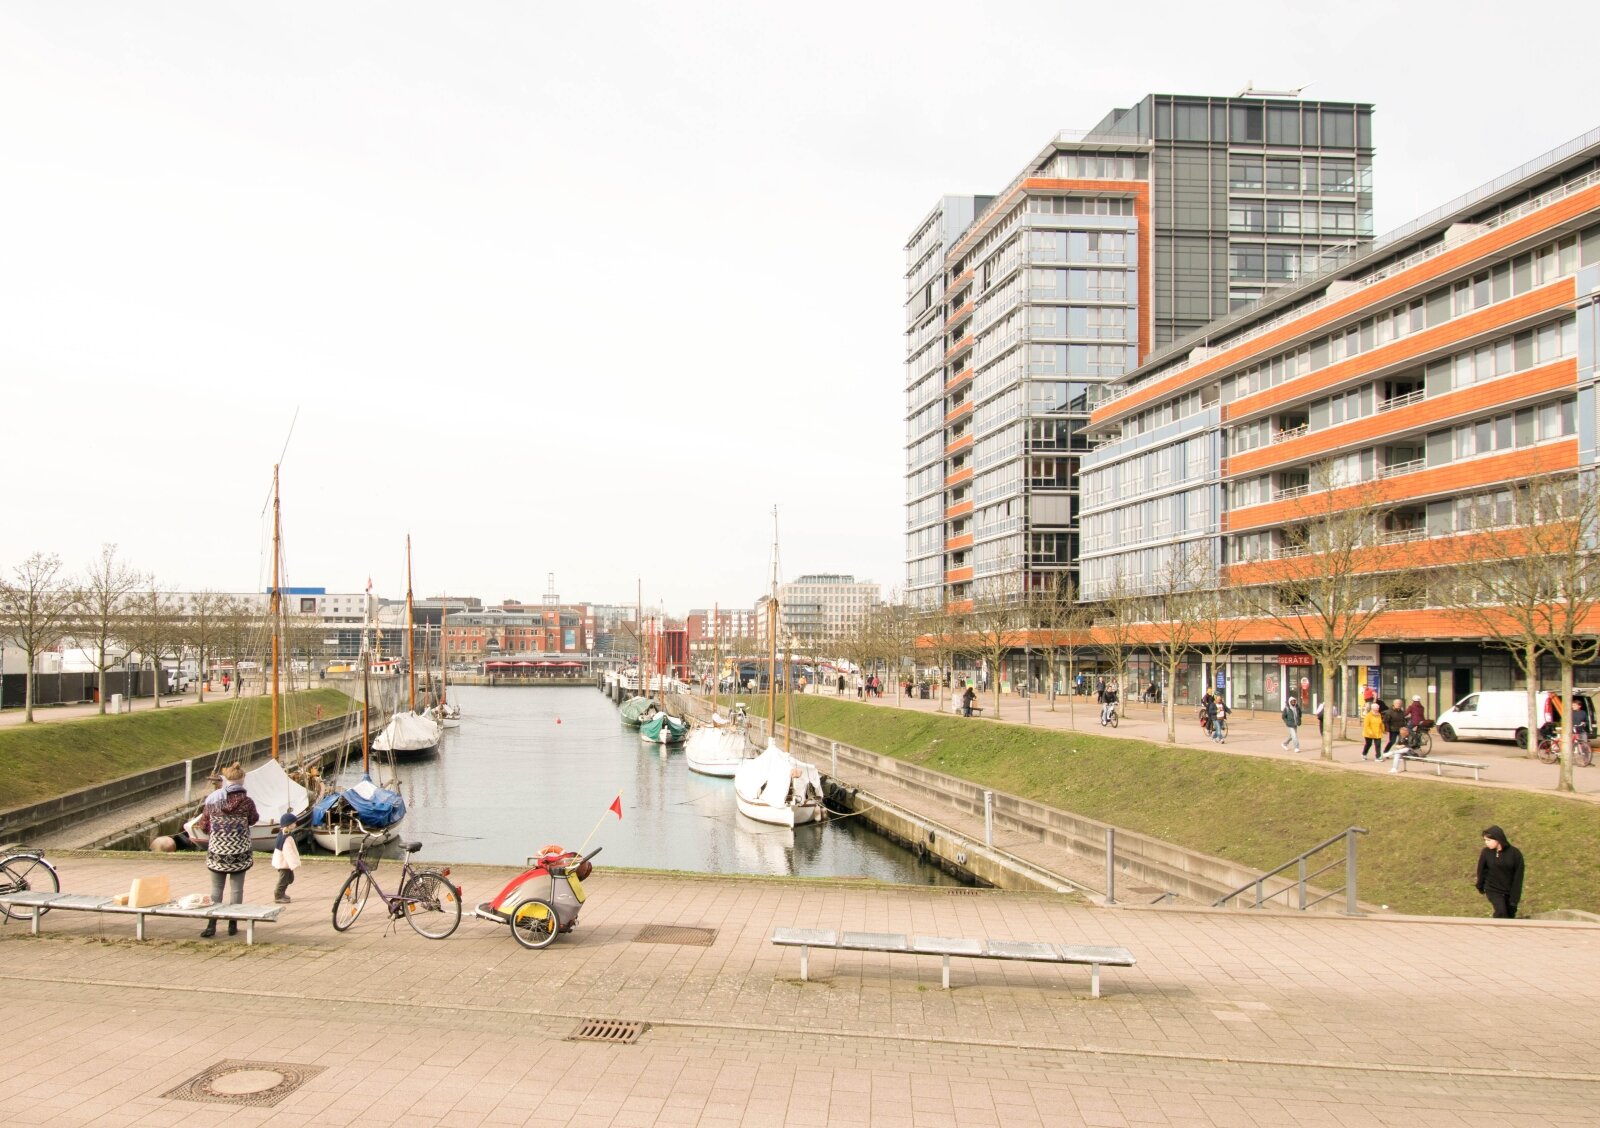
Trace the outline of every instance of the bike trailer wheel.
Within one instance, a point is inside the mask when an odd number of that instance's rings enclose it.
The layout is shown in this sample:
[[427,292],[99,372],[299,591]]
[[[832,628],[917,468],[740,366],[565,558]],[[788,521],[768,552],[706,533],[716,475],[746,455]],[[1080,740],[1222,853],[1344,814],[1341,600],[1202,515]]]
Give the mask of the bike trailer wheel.
[[509,926],[512,934],[519,944],[528,949],[537,950],[549,946],[559,934],[560,926],[554,907],[546,901],[539,899],[530,899],[517,905],[510,915]]

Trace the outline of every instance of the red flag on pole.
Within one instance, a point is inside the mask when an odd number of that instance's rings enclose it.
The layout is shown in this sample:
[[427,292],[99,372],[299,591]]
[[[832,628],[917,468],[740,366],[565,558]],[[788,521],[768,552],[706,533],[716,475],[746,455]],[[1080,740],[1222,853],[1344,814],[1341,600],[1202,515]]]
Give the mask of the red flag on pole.
[[616,814],[620,821],[623,814],[622,810],[621,795],[619,794],[608,809]]

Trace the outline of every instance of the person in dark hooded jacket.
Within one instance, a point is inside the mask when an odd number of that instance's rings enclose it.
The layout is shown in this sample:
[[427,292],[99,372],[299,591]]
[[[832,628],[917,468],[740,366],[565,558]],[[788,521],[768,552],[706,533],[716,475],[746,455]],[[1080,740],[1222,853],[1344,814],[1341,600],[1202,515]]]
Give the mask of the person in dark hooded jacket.
[[1497,826],[1490,826],[1483,832],[1484,844],[1478,861],[1476,887],[1491,903],[1494,918],[1515,918],[1521,897],[1524,877],[1524,860],[1521,851],[1509,842],[1503,830]]

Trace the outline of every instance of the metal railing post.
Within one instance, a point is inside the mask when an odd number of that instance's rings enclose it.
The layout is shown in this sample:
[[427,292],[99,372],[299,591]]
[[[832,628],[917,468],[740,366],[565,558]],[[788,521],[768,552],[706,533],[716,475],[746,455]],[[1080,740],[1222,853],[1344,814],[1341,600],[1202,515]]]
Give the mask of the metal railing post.
[[1357,873],[1356,869],[1357,841],[1356,834],[1352,831],[1346,831],[1347,850],[1346,867],[1346,915],[1358,915],[1357,900]]
[[992,790],[983,791],[984,803],[985,845],[990,848],[994,847],[993,798]]
[[193,760],[185,760],[184,771],[184,801],[186,804],[191,801],[192,783],[192,778]]
[[838,755],[839,745],[837,741],[831,743],[831,770],[830,774],[833,779],[837,780],[838,776]]
[[1116,903],[1114,890],[1115,882],[1115,866],[1114,862],[1115,842],[1115,827],[1106,827],[1105,844],[1106,866],[1106,904],[1111,905]]
[[1307,902],[1307,864],[1303,855],[1297,866],[1297,886],[1299,905],[1301,911],[1305,910]]

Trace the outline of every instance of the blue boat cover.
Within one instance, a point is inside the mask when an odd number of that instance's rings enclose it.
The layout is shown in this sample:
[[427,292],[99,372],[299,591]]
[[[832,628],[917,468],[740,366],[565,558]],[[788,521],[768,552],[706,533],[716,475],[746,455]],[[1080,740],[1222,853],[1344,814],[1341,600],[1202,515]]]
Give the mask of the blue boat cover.
[[397,792],[378,787],[365,777],[359,784],[322,798],[313,807],[312,826],[325,826],[327,810],[342,799],[362,823],[370,829],[383,829],[400,821],[406,813],[405,799]]

